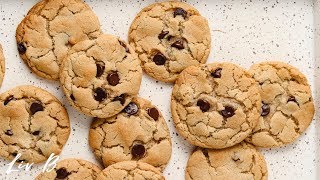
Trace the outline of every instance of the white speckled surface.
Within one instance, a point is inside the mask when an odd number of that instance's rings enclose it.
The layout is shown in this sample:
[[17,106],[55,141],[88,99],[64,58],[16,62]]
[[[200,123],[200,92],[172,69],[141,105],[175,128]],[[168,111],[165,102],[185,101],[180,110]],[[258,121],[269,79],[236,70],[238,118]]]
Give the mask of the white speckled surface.
[[[217,0],[213,1],[205,0],[190,0],[186,2],[194,5],[209,20],[212,31],[212,50],[209,61],[230,61],[248,68],[252,63],[264,60],[281,60],[297,67],[306,74],[311,84],[316,102],[316,112],[320,111],[320,71],[320,11],[320,0]],[[32,74],[19,57],[16,49],[15,38],[15,29],[29,9],[35,4],[38,0],[0,0],[0,40],[5,52],[6,62],[6,76],[0,91],[3,92],[18,85],[30,84],[38,86],[48,90],[55,95],[66,105],[71,119],[72,131],[68,142],[63,151],[61,158],[75,157],[95,161],[94,157],[89,148],[87,138],[91,118],[82,115],[69,106],[57,82],[47,81]],[[268,163],[269,179],[288,179],[293,180],[308,179],[319,179],[320,165],[319,159],[320,149],[320,118],[318,113],[310,128],[294,143],[283,148],[269,149],[262,149]],[[190,150],[194,148],[176,134],[170,114],[170,103],[171,85],[163,84],[144,75],[140,95],[150,100],[161,109],[170,127],[173,144],[173,151],[172,158],[164,173],[168,180],[184,179],[184,170]],[[89,0],[88,3],[97,14],[101,22],[103,31],[117,35],[126,40],[128,28],[136,13],[140,11],[143,7],[153,2],[153,0],[128,1],[124,0]],[[7,161],[0,159],[0,179],[33,179],[42,168],[43,164],[35,166],[31,172],[16,172],[9,175],[5,174]]]

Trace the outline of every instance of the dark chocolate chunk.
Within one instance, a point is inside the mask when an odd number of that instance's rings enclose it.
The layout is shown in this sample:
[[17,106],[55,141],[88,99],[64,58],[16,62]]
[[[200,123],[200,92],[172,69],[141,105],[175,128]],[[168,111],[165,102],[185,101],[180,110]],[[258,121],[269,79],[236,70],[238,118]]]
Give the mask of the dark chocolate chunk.
[[169,34],[169,31],[162,31],[158,36],[159,39],[163,39],[165,36]]
[[204,100],[201,99],[197,101],[197,106],[199,106],[199,107],[202,111],[203,112],[207,112],[210,108],[210,103]]
[[187,16],[187,12],[182,8],[176,8],[174,11],[174,17],[178,16],[179,15],[183,17],[185,19]]
[[166,61],[166,58],[162,53],[158,52],[158,53],[154,55],[153,60],[154,61],[156,65],[164,65]]
[[6,105],[15,98],[14,97],[12,94],[11,96],[10,96],[4,101],[4,105]]
[[233,107],[227,106],[226,106],[224,110],[221,111],[222,116],[226,118],[229,118],[235,115],[235,109]]
[[144,146],[141,144],[136,144],[132,147],[131,151],[133,159],[138,159],[142,158],[145,154],[146,150]]
[[70,175],[70,174],[65,168],[61,168],[57,170],[56,171],[56,175],[57,173],[56,178],[57,179],[64,179]]
[[31,104],[30,109],[31,115],[33,115],[38,112],[41,111],[45,110],[44,109],[43,105],[39,102],[35,102]]
[[120,101],[121,105],[124,105],[126,99],[124,98],[126,98],[126,94],[121,94],[121,95],[114,98],[113,101]]
[[106,97],[107,99],[107,94],[104,89],[103,89],[99,87],[95,89],[94,90],[94,99],[97,101],[102,102]]
[[107,79],[108,83],[112,86],[117,86],[115,85],[119,84],[120,79],[118,74],[117,71],[112,71],[108,74]]
[[184,49],[184,45],[182,40],[178,40],[172,44],[171,47],[172,47],[176,48],[180,50]]
[[270,106],[267,104],[263,104],[261,110],[262,108],[261,116],[267,116],[270,112]]
[[156,121],[157,121],[159,117],[159,113],[157,109],[155,108],[151,108],[149,109],[148,110],[148,115]]
[[131,102],[124,108],[124,112],[125,112],[129,115],[133,115],[137,113],[139,109],[138,105],[136,103],[132,102]]
[[213,72],[212,71],[211,76],[215,78],[221,78],[221,74],[222,68],[218,68]]
[[96,63],[97,70],[96,77],[101,77],[103,75],[105,68],[105,63],[101,61],[99,61],[97,62]]
[[20,43],[17,45],[19,53],[21,54],[25,54],[26,50],[27,50],[23,43]]
[[12,130],[8,130],[4,133],[7,135],[10,136],[14,135],[13,134]]

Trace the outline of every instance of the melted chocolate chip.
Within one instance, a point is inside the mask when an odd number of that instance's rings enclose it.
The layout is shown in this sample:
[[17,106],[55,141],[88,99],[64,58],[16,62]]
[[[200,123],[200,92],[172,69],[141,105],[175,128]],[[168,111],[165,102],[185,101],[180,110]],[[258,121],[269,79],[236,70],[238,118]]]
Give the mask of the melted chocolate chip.
[[15,155],[16,157],[18,153],[17,152],[14,152],[10,154],[15,157]]
[[112,86],[117,86],[115,85],[119,84],[120,79],[118,74],[117,71],[112,71],[108,74],[107,79],[108,83]]
[[129,115],[133,115],[137,113],[139,109],[138,105],[136,103],[132,102],[130,103],[124,108],[124,112],[125,112]]
[[73,94],[71,94],[70,97],[74,102],[75,100],[75,98]]
[[121,94],[121,95],[114,98],[113,101],[120,101],[121,105],[124,105],[126,96],[126,94]]
[[201,99],[197,101],[197,106],[199,106],[199,108],[203,111],[201,112],[206,112],[210,109],[210,105],[209,102],[208,102],[204,100]]
[[287,102],[293,102],[297,103],[297,102],[294,96],[293,96],[289,97],[289,98]]
[[129,53],[130,53],[129,49],[125,43],[119,40],[120,45],[124,47],[126,52]]
[[267,104],[263,104],[261,110],[262,108],[261,116],[263,116],[263,117],[268,115],[270,112],[270,106]]
[[40,134],[40,131],[34,131],[32,134],[36,136]]
[[184,45],[182,40],[178,40],[172,44],[171,47],[172,47],[176,48],[180,50],[184,49]]
[[141,144],[136,144],[132,147],[131,151],[133,159],[138,159],[142,158],[145,154],[146,150],[144,146]]
[[164,65],[166,61],[166,58],[162,53],[158,52],[158,53],[154,55],[153,60],[156,65]]
[[23,43],[20,43],[17,45],[19,53],[21,54],[25,54],[26,50],[27,50]]
[[151,108],[149,109],[148,110],[148,115],[156,121],[157,121],[159,117],[159,113],[157,109],[155,108]]
[[13,97],[15,96],[10,95],[12,96],[10,96],[4,101],[4,105],[6,105],[15,98]]
[[99,61],[97,62],[96,63],[97,70],[96,77],[101,77],[103,75],[105,68],[105,63],[101,61]]
[[221,111],[222,116],[226,118],[229,118],[235,115],[235,109],[233,107],[227,106],[226,106],[224,110]]
[[41,111],[45,110],[44,109],[43,105],[42,104],[38,102],[35,102],[31,104],[30,109],[31,115],[33,115],[38,112]]
[[159,39],[163,39],[165,36],[169,34],[169,31],[162,31],[158,36]]
[[56,170],[56,175],[57,173],[56,178],[57,179],[64,179],[71,174],[64,168],[59,168],[61,169]]
[[222,68],[218,68],[213,72],[212,71],[211,76],[215,78],[221,78],[221,74]]
[[13,132],[11,130],[7,130],[5,133],[6,135],[11,136],[13,135]]
[[102,102],[106,97],[107,99],[107,94],[104,89],[103,89],[99,87],[95,89],[94,90],[94,99],[97,101]]
[[183,17],[185,19],[187,16],[187,12],[182,8],[176,8],[174,12],[174,17],[178,16],[179,15]]

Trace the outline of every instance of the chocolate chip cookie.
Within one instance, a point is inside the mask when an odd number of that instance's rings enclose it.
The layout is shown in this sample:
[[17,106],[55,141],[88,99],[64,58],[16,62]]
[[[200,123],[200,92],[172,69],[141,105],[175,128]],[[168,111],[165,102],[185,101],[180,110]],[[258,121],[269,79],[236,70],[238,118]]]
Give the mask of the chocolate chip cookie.
[[110,35],[101,35],[96,39],[83,41],[75,45],[71,50],[61,66],[60,79],[64,92],[71,104],[80,111],[90,116],[102,118],[106,118],[115,115],[124,109],[128,105],[132,98],[138,94],[140,87],[142,76],[142,72],[139,59],[129,45],[117,37]]
[[39,163],[47,160],[51,153],[58,155],[61,151],[69,136],[70,132],[70,124],[67,112],[60,102],[52,95],[48,92],[39,88],[32,86],[19,86],[0,95],[0,156],[6,159],[11,160],[16,157],[19,152],[21,156],[17,162],[34,163]]
[[191,144],[202,147],[218,149],[232,146],[242,141],[250,134],[257,123],[261,112],[261,98],[259,92],[259,88],[256,82],[247,71],[231,63],[213,63],[205,65],[188,67],[180,74],[173,89],[171,103],[171,109],[175,125],[179,133],[188,140]]
[[219,150],[207,149],[197,149],[190,157],[186,169],[186,180],[197,180],[212,179],[235,180],[233,179],[242,180],[267,180],[268,178],[267,166],[265,161],[263,155],[256,150],[253,146],[245,143],[241,143],[233,147],[228,148]]
[[141,98],[134,98],[125,108],[122,113],[110,118],[104,119],[95,119],[91,126],[89,137],[89,143],[97,158],[102,161],[105,167],[118,162],[131,160],[149,163],[162,171],[170,159],[172,150],[170,134],[166,123],[159,110],[148,101]]
[[44,78],[55,80],[59,80],[59,68],[62,61],[65,57],[69,49],[75,44],[83,40],[96,38],[100,33],[100,24],[97,17],[88,5],[81,0],[42,0],[33,7],[19,25],[16,31],[17,48],[21,57],[34,73]]
[[2,46],[0,44],[0,87],[1,85],[2,84],[5,73],[5,58],[3,52]]
[[154,167],[146,163],[133,161],[123,161],[125,162],[120,162],[112,165],[103,170],[98,176],[96,180],[116,180],[121,179],[144,180],[142,179],[151,180],[165,180],[164,176]]
[[265,147],[276,147],[288,144],[296,140],[307,128],[310,124],[313,118],[315,109],[310,87],[306,78],[299,70],[287,64],[280,62],[265,62],[253,65],[250,70],[251,73],[259,84],[262,99],[261,114],[259,122],[253,132],[253,135],[246,140],[256,146]]
[[171,1],[152,4],[145,8],[137,15],[130,28],[129,33],[129,43],[134,48],[142,62],[142,67],[147,74],[158,80],[166,82],[174,82],[180,72],[188,66],[201,64],[206,62],[211,48],[211,38],[209,26],[207,20],[193,7],[183,2]]
[[76,180],[94,180],[98,177],[96,176],[102,171],[99,167],[92,163],[84,160],[76,159],[66,159],[57,163],[57,166],[51,171],[42,173],[36,177],[36,180],[57,180],[61,179]]

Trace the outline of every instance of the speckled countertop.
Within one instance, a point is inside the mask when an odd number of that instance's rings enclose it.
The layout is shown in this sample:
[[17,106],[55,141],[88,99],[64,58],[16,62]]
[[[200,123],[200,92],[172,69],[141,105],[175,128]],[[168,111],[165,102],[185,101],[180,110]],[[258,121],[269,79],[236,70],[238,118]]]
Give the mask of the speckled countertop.
[[[266,60],[279,60],[287,62],[299,68],[307,77],[312,87],[316,104],[316,112],[320,111],[320,68],[320,11],[320,0],[217,0],[213,1],[207,0],[188,0],[187,2],[195,6],[209,20],[212,36],[212,51],[208,62],[219,61],[230,61],[241,65],[247,68],[255,62]],[[38,86],[48,90],[55,95],[66,105],[71,119],[72,131],[69,140],[62,153],[61,158],[77,157],[95,162],[95,159],[89,148],[87,140],[89,126],[91,122],[91,118],[82,115],[69,106],[58,83],[44,80],[31,73],[19,57],[16,49],[15,38],[15,29],[29,9],[35,4],[38,0],[0,0],[0,41],[4,48],[6,60],[6,74],[4,83],[0,90],[2,92],[19,85],[29,84]],[[283,148],[269,149],[261,149],[267,160],[269,173],[269,179],[288,179],[292,180],[309,179],[320,179],[320,155],[320,118],[318,113],[308,130],[294,143]],[[170,102],[171,86],[156,81],[144,75],[140,95],[150,100],[160,108],[169,125],[173,143],[173,151],[172,158],[164,173],[168,180],[184,179],[184,170],[189,154],[193,147],[177,134],[172,121],[170,111]],[[97,14],[100,19],[104,32],[118,35],[123,39],[127,40],[127,31],[136,13],[140,11],[143,7],[155,1],[152,0],[140,0],[136,1],[118,0],[86,0]],[[16,172],[9,175],[5,174],[7,161],[0,159],[0,179],[33,179],[44,165],[37,165],[29,172]]]

